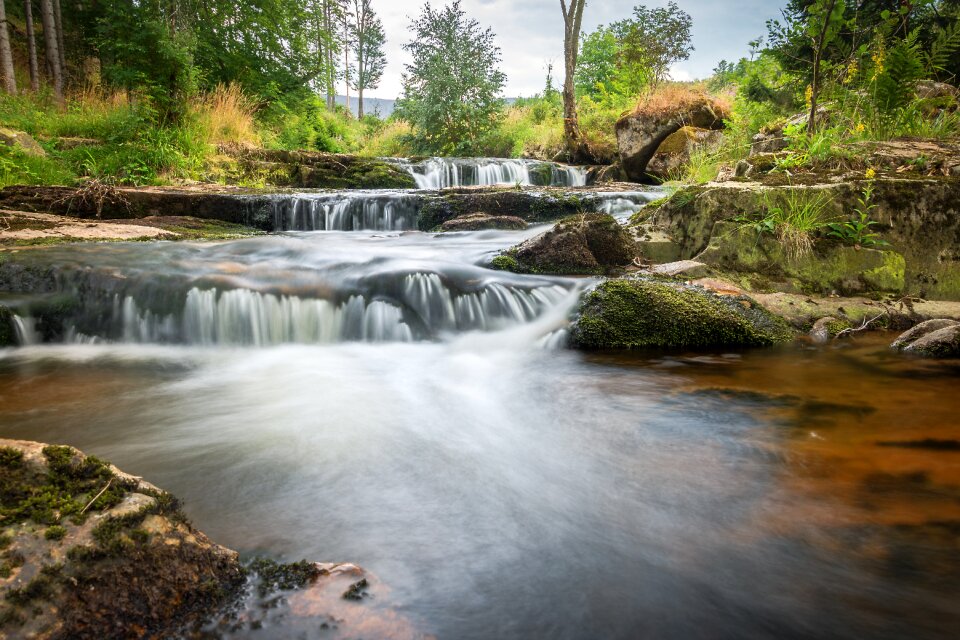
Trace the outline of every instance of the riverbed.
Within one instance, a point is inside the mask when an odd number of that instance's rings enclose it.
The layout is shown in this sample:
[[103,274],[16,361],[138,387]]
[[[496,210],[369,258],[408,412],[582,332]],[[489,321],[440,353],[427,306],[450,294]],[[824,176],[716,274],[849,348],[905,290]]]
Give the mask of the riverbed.
[[[802,343],[760,352],[585,354],[563,349],[564,327],[587,280],[504,274],[483,267],[494,253],[542,230],[481,232],[437,235],[386,231],[290,233],[231,242],[80,245],[31,250],[30,261],[56,266],[59,284],[80,292],[69,330],[52,343],[40,344],[38,327],[25,327],[27,346],[0,351],[0,436],[76,445],[181,497],[194,524],[215,540],[248,556],[355,562],[377,575],[390,592],[372,595],[413,622],[420,633],[441,638],[950,638],[960,629],[960,450],[958,364],[907,359],[888,350],[891,335],[872,335],[818,347]],[[332,637],[310,621],[279,618],[242,638]]]

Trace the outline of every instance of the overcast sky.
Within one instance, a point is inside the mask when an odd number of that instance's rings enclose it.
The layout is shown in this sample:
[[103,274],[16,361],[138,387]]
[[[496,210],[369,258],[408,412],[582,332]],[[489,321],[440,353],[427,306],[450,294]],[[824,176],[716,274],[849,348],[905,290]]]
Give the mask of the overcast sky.
[[[505,95],[511,97],[531,95],[543,89],[548,60],[554,63],[555,75],[562,83],[563,23],[559,0],[462,0],[462,6],[468,15],[494,31],[503,54],[502,68],[508,77]],[[778,17],[785,0],[677,0],[679,6],[693,17],[693,43],[695,50],[689,60],[678,64],[673,76],[680,80],[706,77],[721,59],[736,60],[748,53],[747,42],[764,34],[766,19]],[[401,46],[410,39],[409,18],[419,14],[425,3],[421,0],[372,0],[372,5],[382,18],[386,32],[388,66],[380,87],[367,95],[393,100],[400,94],[403,65],[409,59]],[[584,31],[593,31],[597,26],[630,16],[633,7],[641,1],[648,7],[667,5],[667,0],[588,0],[584,16]],[[445,0],[433,0],[434,8],[446,4]]]

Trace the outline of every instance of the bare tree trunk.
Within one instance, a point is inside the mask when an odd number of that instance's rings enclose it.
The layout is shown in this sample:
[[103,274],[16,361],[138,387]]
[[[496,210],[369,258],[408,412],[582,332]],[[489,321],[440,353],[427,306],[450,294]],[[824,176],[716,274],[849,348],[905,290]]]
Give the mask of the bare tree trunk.
[[7,92],[11,94],[16,94],[17,90],[10,39],[5,7],[5,0],[0,0],[0,72],[3,76],[4,87]]
[[817,115],[819,96],[821,89],[821,70],[823,54],[826,45],[827,33],[830,28],[830,22],[838,0],[832,0],[824,12],[824,22],[821,32],[814,43],[813,76],[810,95],[810,111],[807,130],[808,136],[813,136],[817,127]]
[[358,119],[363,119],[364,113],[363,94],[364,92],[362,87],[358,91]]
[[327,103],[328,111],[335,111],[335,75],[333,45],[333,13],[332,4],[333,0],[324,0],[324,28],[327,38],[325,83],[326,85]]
[[349,37],[348,16],[346,11],[344,11],[343,18],[344,40],[343,39],[344,51],[344,59],[345,65],[344,69],[345,91],[345,100],[347,113],[351,114],[350,99],[350,75],[349,54],[350,50],[349,41]]
[[567,155],[570,162],[578,162],[588,159],[589,153],[579,127],[574,79],[578,60],[579,48],[579,43],[585,0],[570,0],[569,9],[565,0],[560,0],[565,24],[564,49],[565,75],[563,92],[564,112],[564,129]]
[[55,94],[58,101],[63,102],[63,77],[57,38],[53,5],[51,0],[41,0],[41,13],[44,35],[46,60],[49,73],[52,80]]
[[53,0],[54,17],[60,65],[61,71],[61,75],[66,75],[66,68],[64,34],[62,19],[61,5],[60,0]]
[[35,93],[39,91],[39,73],[36,42],[32,11],[32,0],[24,0],[24,8],[28,49],[31,90]]

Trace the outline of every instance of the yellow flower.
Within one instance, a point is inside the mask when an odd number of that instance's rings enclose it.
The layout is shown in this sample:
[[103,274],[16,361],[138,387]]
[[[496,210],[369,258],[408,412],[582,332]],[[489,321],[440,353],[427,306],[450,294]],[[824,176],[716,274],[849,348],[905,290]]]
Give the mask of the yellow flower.
[[859,122],[856,126],[856,132],[858,133],[862,133],[864,132],[866,128],[864,124]]
[[813,89],[812,85],[808,85],[805,92],[805,97],[807,106],[810,107],[812,106],[813,93]]
[[848,67],[846,75],[843,81],[844,84],[850,84],[855,80],[857,75],[859,71],[859,64],[857,60],[853,60]]
[[873,78],[874,80],[885,71],[885,63],[886,53],[884,45],[881,39],[876,46],[876,51],[870,56],[874,64],[874,71]]
[[875,178],[876,176],[876,171],[872,168],[868,168],[865,173],[865,175],[866,179],[871,180]]

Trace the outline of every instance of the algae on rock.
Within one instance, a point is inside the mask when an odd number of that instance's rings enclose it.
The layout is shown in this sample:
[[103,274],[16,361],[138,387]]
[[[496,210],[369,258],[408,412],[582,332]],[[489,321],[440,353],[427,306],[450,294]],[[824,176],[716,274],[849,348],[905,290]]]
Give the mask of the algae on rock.
[[633,278],[606,281],[585,296],[572,330],[572,344],[584,349],[697,348],[770,346],[790,340],[793,335],[786,323],[748,297],[719,295],[701,287],[670,281]]

